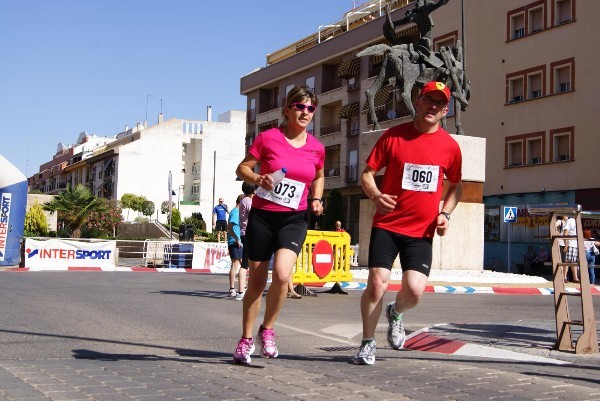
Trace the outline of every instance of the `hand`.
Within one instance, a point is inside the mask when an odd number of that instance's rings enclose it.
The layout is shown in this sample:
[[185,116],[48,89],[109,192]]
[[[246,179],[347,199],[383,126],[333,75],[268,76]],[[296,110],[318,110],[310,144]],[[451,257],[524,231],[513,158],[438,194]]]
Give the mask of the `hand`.
[[391,213],[395,208],[397,204],[396,199],[397,199],[397,195],[390,195],[382,193],[375,198],[374,201],[377,210],[380,214],[385,215]]
[[242,242],[240,241],[242,240],[237,240],[237,244],[239,248],[242,248],[243,246]]
[[268,191],[270,191],[274,188],[273,183],[274,183],[273,179],[270,174],[266,174],[264,175],[259,175],[257,179],[256,180],[256,184],[264,189]]
[[311,211],[317,216],[319,216],[323,214],[323,206],[321,202],[317,200],[313,200],[311,203]]
[[436,231],[439,236],[443,236],[446,234],[449,227],[449,220],[443,214],[439,214],[437,217],[437,224]]

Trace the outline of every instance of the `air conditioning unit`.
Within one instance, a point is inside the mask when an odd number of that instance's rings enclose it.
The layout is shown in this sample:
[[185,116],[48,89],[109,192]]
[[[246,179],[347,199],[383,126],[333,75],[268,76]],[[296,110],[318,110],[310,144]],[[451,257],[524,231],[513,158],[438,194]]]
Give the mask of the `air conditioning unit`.
[[541,158],[539,157],[532,157],[531,160],[531,164],[539,164],[541,162]]
[[523,28],[518,28],[520,29],[515,29],[514,34],[514,38],[520,38],[524,36],[525,36],[525,29]]
[[570,82],[559,83],[559,91],[560,93],[569,91],[570,89]]
[[535,99],[536,98],[540,98],[542,93],[541,90],[536,90],[531,92],[531,98]]
[[559,155],[559,161],[568,161],[570,158],[568,154],[561,154],[563,155]]
[[523,101],[523,96],[514,96],[511,101],[511,103],[514,103]]

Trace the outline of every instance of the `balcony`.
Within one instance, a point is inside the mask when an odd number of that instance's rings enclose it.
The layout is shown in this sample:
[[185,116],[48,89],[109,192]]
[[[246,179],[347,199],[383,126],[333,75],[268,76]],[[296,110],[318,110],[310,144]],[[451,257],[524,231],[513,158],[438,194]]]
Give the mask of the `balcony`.
[[320,128],[320,136],[332,135],[333,134],[341,132],[341,125],[340,123],[332,125],[323,127]]
[[325,167],[324,169],[325,177],[328,178],[335,177],[339,177],[340,175],[340,171],[339,167]]
[[279,105],[278,106],[278,101],[273,101],[271,102],[265,103],[261,105],[260,109],[260,113],[263,113],[277,109],[278,109]]

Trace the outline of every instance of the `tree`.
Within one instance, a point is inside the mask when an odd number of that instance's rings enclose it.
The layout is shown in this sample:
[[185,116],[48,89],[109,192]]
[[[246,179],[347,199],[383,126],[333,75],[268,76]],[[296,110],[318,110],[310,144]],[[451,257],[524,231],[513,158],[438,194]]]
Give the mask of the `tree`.
[[26,236],[42,236],[48,234],[48,225],[46,217],[43,211],[43,207],[36,202],[27,212],[25,218],[25,223],[24,227]]
[[333,230],[335,226],[335,221],[340,220],[343,227],[344,225],[343,202],[341,192],[334,188],[331,192],[327,202],[327,206],[323,218],[323,227],[320,229],[329,230]]
[[80,184],[75,187],[68,186],[66,191],[58,195],[51,201],[44,204],[42,208],[48,211],[57,212],[59,221],[63,222],[70,229],[72,238],[80,238],[81,234],[81,228],[85,223],[91,211],[104,211],[106,207],[101,198],[97,198],[88,188]]
[[[169,213],[169,201],[163,201],[161,204],[161,212],[162,214],[166,214]],[[171,207],[174,208],[175,204],[175,203],[171,201]]]
[[104,211],[91,211],[86,222],[84,236],[92,238],[100,238],[114,236],[116,232],[116,226],[123,221],[122,210],[121,204],[115,200],[100,199],[105,204],[106,210]]
[[178,230],[180,225],[181,225],[181,215],[179,210],[175,208],[173,208],[172,211],[172,219],[171,226],[174,230]]
[[131,193],[125,193],[121,198],[121,204],[123,208],[134,210],[135,199],[137,196]]
[[144,202],[143,202],[141,211],[144,216],[152,216],[155,210],[155,206],[153,202],[146,199],[145,200]]

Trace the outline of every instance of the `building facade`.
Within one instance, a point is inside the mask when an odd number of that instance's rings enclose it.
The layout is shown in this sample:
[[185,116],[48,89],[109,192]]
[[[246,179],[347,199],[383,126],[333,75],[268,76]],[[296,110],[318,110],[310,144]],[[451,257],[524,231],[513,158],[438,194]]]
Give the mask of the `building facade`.
[[[143,196],[154,203],[157,212],[151,218],[163,222],[167,222],[167,215],[160,212],[161,204],[170,198],[185,218],[196,212],[201,212],[209,231],[211,227],[212,209],[220,196],[233,208],[237,196],[241,191],[241,183],[236,181],[235,168],[244,156],[244,142],[246,119],[246,112],[232,110],[220,115],[216,121],[173,119],[165,120],[159,115],[158,123],[150,127],[140,123],[135,127],[126,129],[114,138],[107,138],[104,143],[91,148],[78,145],[62,149],[52,161],[40,167],[40,172],[29,178],[29,187],[45,193],[58,193],[56,189],[47,183],[60,182],[60,189],[81,184],[87,186],[96,196],[119,200],[126,193]],[[138,215],[134,213],[124,213],[124,218],[131,221]],[[168,187],[169,171],[172,177],[172,192],[170,197]]]
[[[434,22],[432,48],[437,51],[442,46],[454,47],[459,39],[464,46],[465,66],[471,85],[470,105],[461,118],[465,135],[486,139],[485,184],[468,187],[462,201],[485,203],[485,266],[507,269],[507,235],[511,229],[513,260],[520,258],[528,244],[543,245],[548,231],[547,221],[526,216],[526,208],[531,205],[578,203],[586,210],[600,210],[600,181],[583,172],[593,172],[600,140],[595,131],[597,117],[590,97],[598,91],[599,82],[591,78],[598,56],[587,48],[595,19],[600,13],[600,2],[576,0],[506,0],[500,1],[452,0],[431,14]],[[344,196],[347,225],[354,241],[358,238],[359,202],[363,195],[359,185],[359,176],[371,148],[360,138],[373,128],[365,107],[365,91],[371,87],[383,59],[379,56],[357,58],[356,54],[369,46],[385,42],[382,30],[385,16],[381,1],[369,1],[346,13],[336,22],[324,25],[312,35],[267,56],[267,66],[244,76],[241,81],[241,93],[247,97],[248,117],[246,146],[263,130],[280,124],[281,101],[294,85],[306,85],[314,89],[320,101],[314,120],[313,133],[326,147],[326,193],[334,189],[340,190]],[[376,94],[375,104],[382,129],[410,120],[410,116],[390,86]],[[394,22],[400,19],[416,5],[414,0],[390,2]],[[417,41],[418,33],[414,24],[396,28],[397,36],[406,43]],[[518,206],[519,222],[511,226],[502,222],[503,206]],[[447,121],[448,130],[454,134],[454,110],[452,106]]]

